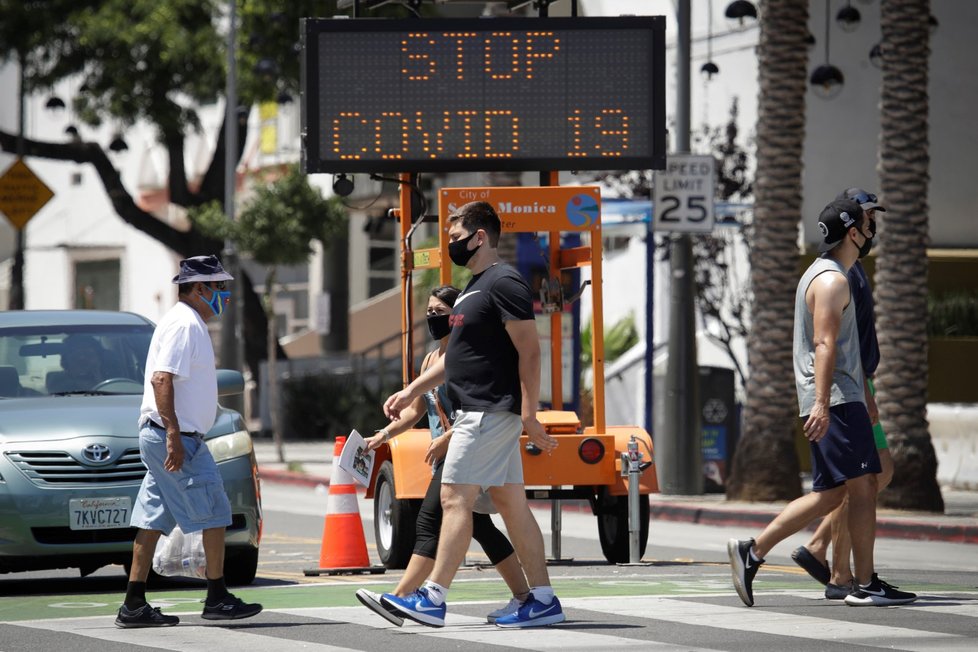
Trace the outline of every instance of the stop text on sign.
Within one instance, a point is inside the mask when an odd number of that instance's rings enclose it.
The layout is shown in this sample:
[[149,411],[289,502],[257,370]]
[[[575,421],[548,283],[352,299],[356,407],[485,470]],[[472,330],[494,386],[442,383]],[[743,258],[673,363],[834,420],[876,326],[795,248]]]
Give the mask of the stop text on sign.
[[303,33],[303,155],[307,172],[454,171],[476,170],[661,168],[665,164],[664,75],[664,21],[660,16],[623,19],[522,19],[424,20],[425,29],[418,29],[419,21],[305,19]]

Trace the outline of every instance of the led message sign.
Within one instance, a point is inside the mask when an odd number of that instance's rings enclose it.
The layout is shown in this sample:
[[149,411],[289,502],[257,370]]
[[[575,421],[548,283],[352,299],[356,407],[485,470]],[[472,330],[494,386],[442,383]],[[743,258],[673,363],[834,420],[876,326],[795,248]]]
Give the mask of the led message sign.
[[303,155],[306,172],[371,172],[632,169],[665,168],[664,21],[662,17],[517,19],[517,18],[393,20],[371,19],[304,19],[303,31]]

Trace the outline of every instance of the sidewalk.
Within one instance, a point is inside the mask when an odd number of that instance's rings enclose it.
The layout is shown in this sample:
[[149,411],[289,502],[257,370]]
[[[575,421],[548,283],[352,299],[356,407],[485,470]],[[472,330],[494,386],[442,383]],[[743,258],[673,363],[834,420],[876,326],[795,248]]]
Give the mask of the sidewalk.
[[[879,509],[877,519],[877,536],[882,537],[978,544],[978,492],[957,490],[944,487],[942,491],[945,503],[945,514],[887,509]],[[778,514],[786,502],[758,503],[728,501],[721,493],[690,496],[651,494],[651,518],[656,519],[719,526],[739,527],[756,529],[762,528]],[[312,487],[329,484],[333,453],[333,442],[288,442],[284,448],[286,463],[279,462],[272,442],[267,439],[256,439],[254,443],[261,478],[264,482],[289,484]],[[566,509],[574,509],[574,505],[567,505]]]

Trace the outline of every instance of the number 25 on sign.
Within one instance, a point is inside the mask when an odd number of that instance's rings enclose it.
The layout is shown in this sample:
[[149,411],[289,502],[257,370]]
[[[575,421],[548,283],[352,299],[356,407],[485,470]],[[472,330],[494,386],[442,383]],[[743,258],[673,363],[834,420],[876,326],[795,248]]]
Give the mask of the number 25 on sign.
[[667,156],[666,170],[656,171],[654,198],[654,230],[674,232],[712,232],[715,223],[714,208],[715,160],[711,155],[672,154]]

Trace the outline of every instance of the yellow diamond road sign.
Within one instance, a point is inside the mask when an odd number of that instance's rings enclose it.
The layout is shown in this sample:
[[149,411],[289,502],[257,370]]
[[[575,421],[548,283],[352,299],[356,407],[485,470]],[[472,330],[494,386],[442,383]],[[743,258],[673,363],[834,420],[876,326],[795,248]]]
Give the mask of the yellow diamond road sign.
[[30,169],[22,160],[18,159],[0,178],[0,209],[17,229],[23,229],[27,222],[55,195]]

